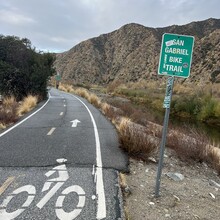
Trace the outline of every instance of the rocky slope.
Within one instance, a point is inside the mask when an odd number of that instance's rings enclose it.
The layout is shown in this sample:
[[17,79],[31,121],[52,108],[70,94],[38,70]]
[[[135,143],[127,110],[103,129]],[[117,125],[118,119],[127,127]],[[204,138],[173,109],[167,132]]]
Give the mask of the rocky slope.
[[164,33],[172,33],[188,35],[193,35],[195,38],[195,42],[191,72],[191,76],[184,82],[205,83],[212,80],[213,82],[220,81],[220,19],[210,19],[204,21],[194,22],[181,26],[175,25],[162,28],[151,28],[136,24],[128,24],[113,32],[94,38],[82,42],[66,52],[57,55],[55,66],[58,72],[61,73],[63,79],[72,80],[76,83],[101,84],[105,84],[117,79],[125,81],[138,81],[142,79],[158,79],[157,72],[162,35]]

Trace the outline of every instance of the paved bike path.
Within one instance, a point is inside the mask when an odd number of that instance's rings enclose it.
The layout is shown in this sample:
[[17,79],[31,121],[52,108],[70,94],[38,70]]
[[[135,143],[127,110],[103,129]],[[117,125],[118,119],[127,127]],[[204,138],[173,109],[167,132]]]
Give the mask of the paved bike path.
[[[50,99],[46,105],[38,112],[15,128],[5,134],[0,134],[0,165],[1,169],[0,184],[0,205],[9,193],[15,189],[29,184],[36,186],[36,194],[34,199],[30,206],[15,219],[48,219],[60,219],[55,217],[55,209],[54,202],[64,188],[74,185],[79,185],[85,192],[86,202],[79,215],[76,219],[97,219],[97,213],[104,217],[101,212],[105,207],[106,217],[101,219],[118,219],[122,215],[120,207],[120,193],[118,183],[118,175],[117,170],[127,170],[127,165],[128,161],[126,155],[120,150],[116,132],[111,124],[102,114],[85,100],[81,98],[52,89],[50,92]],[[43,208],[40,211],[35,204],[40,197],[45,196],[40,193],[45,182],[45,173],[57,165],[56,159],[63,158],[67,159],[67,170],[70,177]],[[15,210],[25,201],[25,191],[15,196],[6,207],[10,206],[8,212]],[[63,204],[67,213],[71,211],[76,203],[78,195],[70,192],[65,198]],[[12,182],[1,192],[2,187],[12,175]],[[103,182],[103,191],[99,189]],[[105,205],[100,205],[104,198]],[[100,146],[100,156],[99,154],[97,146]],[[71,203],[72,207],[68,208]],[[94,133],[98,133],[98,137]],[[0,206],[0,214],[2,208]]]

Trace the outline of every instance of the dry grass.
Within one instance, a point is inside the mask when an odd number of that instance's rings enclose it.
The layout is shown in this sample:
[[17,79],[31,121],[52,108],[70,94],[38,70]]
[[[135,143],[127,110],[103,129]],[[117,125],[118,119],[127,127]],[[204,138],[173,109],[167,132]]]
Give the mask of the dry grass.
[[188,132],[176,128],[175,131],[171,131],[168,135],[167,142],[168,147],[172,148],[177,153],[178,157],[184,160],[190,160],[198,162],[202,162],[206,159],[207,153],[208,148],[207,147],[209,142],[207,136],[198,132],[194,129],[189,129]]
[[123,111],[119,108],[114,107],[106,103],[102,103],[100,106],[103,114],[110,119],[113,123],[114,124],[118,124],[116,123],[117,119],[118,118],[123,115]]
[[89,94],[87,90],[83,88],[77,88],[75,91],[76,94],[88,100],[89,96]]
[[76,94],[86,99],[92,104],[96,107],[99,108],[101,107],[101,102],[97,95],[93,94],[94,93],[89,93],[86,89],[82,88],[78,88],[73,92]]
[[14,96],[9,96],[11,97],[5,97],[3,100],[3,105],[4,109],[11,109],[11,107],[17,103],[17,102]]
[[212,165],[214,168],[218,173],[220,176],[220,149],[219,147],[209,146],[209,147],[207,155],[207,161],[212,164]]
[[37,96],[34,96],[30,95],[25,98],[24,99],[19,107],[17,111],[18,116],[21,116],[30,111],[37,105],[38,100]]
[[6,127],[6,125],[2,123],[0,123],[0,130],[3,129],[7,128]]
[[101,106],[101,102],[99,98],[98,99],[97,95],[93,94],[89,94],[88,98],[87,96],[88,101],[96,107],[99,108]]
[[1,128],[5,128],[6,125],[9,124],[16,122],[18,118],[16,112],[17,112],[18,104],[15,98],[13,96],[11,97],[6,97],[4,98],[1,106],[0,107],[0,124],[2,124]]
[[130,156],[136,157],[143,160],[147,160],[150,155],[157,149],[157,144],[150,139],[147,134],[146,131],[142,130],[143,127],[131,122],[130,119],[124,118],[122,118],[117,128],[120,136],[121,146],[124,149],[128,152]]
[[211,144],[211,142],[205,134],[197,132],[195,129],[188,129],[188,131],[179,129],[180,130],[177,129],[174,131],[169,132],[167,140],[167,146],[174,150],[179,158],[185,161],[192,162],[208,162],[220,175],[220,148],[215,146]]
[[176,94],[192,94],[193,92],[193,87],[191,87],[177,83],[174,84],[173,93]]
[[72,85],[60,83],[59,88],[61,90],[65,92],[71,93],[75,93],[73,92],[75,91]]

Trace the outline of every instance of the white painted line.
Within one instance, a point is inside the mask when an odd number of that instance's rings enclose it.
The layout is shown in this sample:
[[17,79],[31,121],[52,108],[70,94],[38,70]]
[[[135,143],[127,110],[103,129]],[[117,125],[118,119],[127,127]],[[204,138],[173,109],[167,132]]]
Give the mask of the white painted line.
[[65,113],[63,112],[61,112],[60,115],[61,116]]
[[47,134],[49,136],[50,134],[51,136],[53,132],[54,132],[56,128],[54,127],[52,128],[51,129]]
[[105,196],[103,179],[102,162],[101,151],[99,135],[96,123],[94,118],[91,112],[85,103],[82,101],[77,97],[71,94],[70,95],[74,97],[78,100],[84,105],[88,112],[92,121],[94,130],[96,146],[96,185],[97,203],[97,212],[96,219],[100,219],[99,220],[106,218],[106,203]]
[[64,106],[65,107],[66,107],[65,103]]
[[92,175],[96,174],[95,173],[95,165],[93,163]]
[[[0,211],[0,219],[9,220],[15,219],[17,217],[31,204],[34,199],[36,192],[36,190],[34,186],[30,185],[26,185],[24,186],[19,188],[13,191],[11,195],[7,196],[4,200],[1,206],[2,209]],[[24,205],[19,205],[23,208],[20,208],[12,212],[8,212],[8,208],[6,208],[8,204],[14,197],[15,196],[22,192],[26,192],[30,195],[28,195],[26,201],[22,204]]]
[[10,128],[4,132],[0,134],[0,138],[1,137],[9,132],[15,128],[20,125],[27,120],[33,116],[45,107],[50,100],[51,96],[49,92],[49,98],[45,104],[40,108],[30,115],[21,121]]
[[58,190],[64,183],[65,182],[60,182],[56,183],[52,189],[42,198],[40,202],[38,202],[37,207],[41,209],[51,198]]
[[[61,220],[72,220],[76,218],[80,213],[85,205],[85,193],[83,189],[79,186],[78,185],[74,185],[72,186],[71,186],[62,191],[62,195],[58,197],[56,204],[56,213],[57,217]],[[77,206],[74,210],[70,212],[66,212],[62,209],[63,205],[63,204],[65,197],[64,195],[67,195],[72,192],[76,192],[74,193],[78,194],[79,198]]]

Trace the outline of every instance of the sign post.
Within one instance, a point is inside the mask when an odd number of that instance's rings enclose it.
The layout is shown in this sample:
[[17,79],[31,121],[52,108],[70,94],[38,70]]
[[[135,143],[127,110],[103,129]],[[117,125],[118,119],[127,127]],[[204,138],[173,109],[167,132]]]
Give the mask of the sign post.
[[162,134],[162,138],[160,148],[160,154],[158,167],[157,174],[155,192],[155,197],[159,197],[162,169],[163,165],[164,153],[166,141],[170,110],[170,106],[172,98],[172,94],[174,81],[175,76],[178,77],[188,78],[190,74],[190,69],[191,65],[193,48],[194,42],[194,37],[182,35],[170,34],[165,33],[163,36],[162,41],[158,71],[158,75],[165,75],[170,76],[167,81],[166,93],[165,96],[163,106],[166,109],[165,114]]

